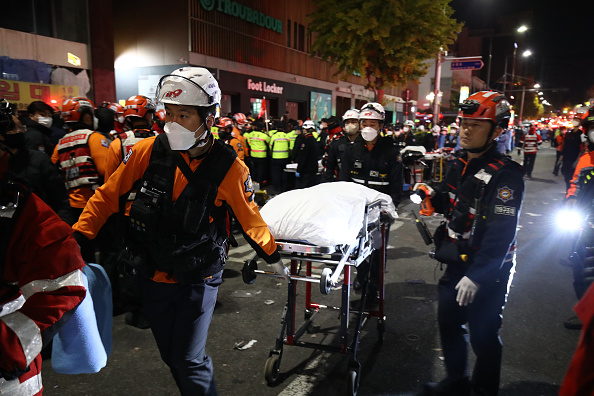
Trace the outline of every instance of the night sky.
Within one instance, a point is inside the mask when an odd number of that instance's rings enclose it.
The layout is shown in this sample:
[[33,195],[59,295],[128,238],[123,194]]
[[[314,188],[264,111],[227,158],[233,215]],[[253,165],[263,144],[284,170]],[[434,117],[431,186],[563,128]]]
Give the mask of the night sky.
[[[450,4],[455,11],[454,17],[472,29],[481,29],[494,27],[499,17],[529,10],[533,12],[533,20],[529,23],[530,29],[526,34],[526,44],[534,53],[532,61],[535,81],[540,83],[543,88],[567,88],[565,92],[545,91],[545,97],[557,108],[572,104],[578,104],[594,96],[594,2],[590,0],[566,1],[509,0],[452,0]],[[591,93],[587,91],[592,87]]]

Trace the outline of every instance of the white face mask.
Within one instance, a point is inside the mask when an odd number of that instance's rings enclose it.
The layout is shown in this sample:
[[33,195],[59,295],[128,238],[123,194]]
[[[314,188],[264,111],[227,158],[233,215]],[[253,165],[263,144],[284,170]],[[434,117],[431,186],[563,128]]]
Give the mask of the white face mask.
[[408,127],[403,127],[403,131],[406,132],[407,132],[411,129]]
[[192,148],[193,146],[198,147],[203,147],[208,141],[208,136],[204,139],[198,140],[202,138],[207,134],[206,128],[204,132],[197,140],[195,137],[195,133],[201,128],[204,123],[199,126],[195,131],[191,131],[177,123],[173,122],[167,122],[164,126],[163,130],[167,136],[170,146],[172,150],[186,150]]
[[52,124],[53,121],[51,117],[46,117],[40,116],[37,118],[37,122],[41,125],[47,128],[49,128]]
[[93,117],[93,128],[95,131],[98,127],[99,123],[98,117],[97,119],[94,115]]
[[366,127],[361,130],[361,134],[364,140],[369,142],[374,140],[378,135],[378,130],[375,129],[370,127]]
[[121,124],[123,124],[125,121],[125,119],[123,115],[117,117],[117,122]]
[[358,124],[348,123],[350,124],[346,124],[344,129],[346,134],[351,136],[356,134],[359,130],[359,128]]
[[590,130],[588,133],[588,139],[590,143],[594,143],[594,130]]
[[571,122],[574,127],[578,127],[580,125],[580,121],[576,120],[572,120]]

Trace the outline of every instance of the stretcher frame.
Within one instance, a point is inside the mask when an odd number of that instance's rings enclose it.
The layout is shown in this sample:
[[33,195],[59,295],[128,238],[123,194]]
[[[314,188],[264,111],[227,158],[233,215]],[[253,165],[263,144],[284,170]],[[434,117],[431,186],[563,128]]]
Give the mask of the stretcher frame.
[[[274,346],[270,351],[265,367],[265,379],[269,385],[278,382],[284,345],[303,347],[350,354],[347,387],[350,395],[356,395],[360,382],[361,365],[357,359],[357,354],[362,329],[370,317],[377,317],[378,342],[382,342],[385,329],[384,296],[385,292],[384,279],[386,263],[385,244],[387,221],[380,215],[381,201],[376,201],[366,206],[363,224],[356,242],[350,245],[318,246],[303,242],[277,240],[277,245],[282,258],[290,259],[290,278],[287,301],[282,314],[281,327]],[[379,299],[377,309],[365,310],[367,297],[367,286],[371,267],[363,286],[359,310],[350,309],[350,296],[352,283],[351,272],[352,267],[357,267],[376,250],[380,253],[379,277]],[[302,341],[301,336],[312,329],[314,318],[324,309],[340,311],[340,345],[325,345]],[[321,294],[329,294],[331,288],[341,283],[341,306],[337,307],[317,303],[312,300],[312,283],[318,283]],[[257,275],[281,277],[273,272],[257,270],[257,256],[246,262],[242,271],[244,283],[253,283]],[[305,314],[304,321],[296,330],[297,296],[297,285],[299,281],[305,282]],[[320,278],[312,277],[312,263],[320,263],[326,265]],[[352,333],[352,339],[349,341],[349,320],[351,314],[357,315],[355,323],[357,327]],[[378,211],[377,221],[369,223],[370,213],[374,210]],[[298,274],[305,262],[305,276]],[[342,282],[338,280],[344,274]]]

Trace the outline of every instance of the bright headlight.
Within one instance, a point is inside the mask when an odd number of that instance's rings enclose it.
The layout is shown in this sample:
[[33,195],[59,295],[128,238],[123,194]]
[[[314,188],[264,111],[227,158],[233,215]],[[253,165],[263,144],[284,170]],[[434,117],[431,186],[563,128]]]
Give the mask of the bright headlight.
[[584,219],[584,215],[579,210],[573,209],[563,209],[556,213],[556,221],[557,225],[561,230],[566,231],[578,231],[582,227]]

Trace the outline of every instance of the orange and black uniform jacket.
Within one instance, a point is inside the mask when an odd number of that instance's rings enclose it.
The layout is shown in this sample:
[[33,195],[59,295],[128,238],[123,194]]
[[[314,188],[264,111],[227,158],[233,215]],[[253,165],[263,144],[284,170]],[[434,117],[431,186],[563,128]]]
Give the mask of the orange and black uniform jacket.
[[580,157],[571,180],[569,189],[567,190],[566,199],[570,198],[574,198],[577,190],[577,183],[581,172],[587,170],[591,170],[594,166],[594,152],[587,152]]
[[[73,229],[82,233],[89,239],[93,239],[111,214],[119,211],[119,198],[132,189],[133,184],[142,177],[149,164],[150,158],[155,137],[150,137],[139,142],[133,147],[132,152],[128,157],[109,178],[104,185],[97,189],[91,198]],[[254,201],[254,192],[249,171],[242,161],[236,158],[219,187],[215,201],[215,205],[220,206],[225,202],[230,206],[246,235],[251,245],[256,247],[260,256],[268,263],[273,263],[279,260],[280,256],[276,249],[276,244],[259,212],[258,208]],[[189,182],[178,167],[175,172],[175,177],[172,197],[175,202]],[[194,172],[203,159],[191,159],[185,151],[182,156]],[[165,273],[157,271],[152,280],[159,282],[172,282]]]

